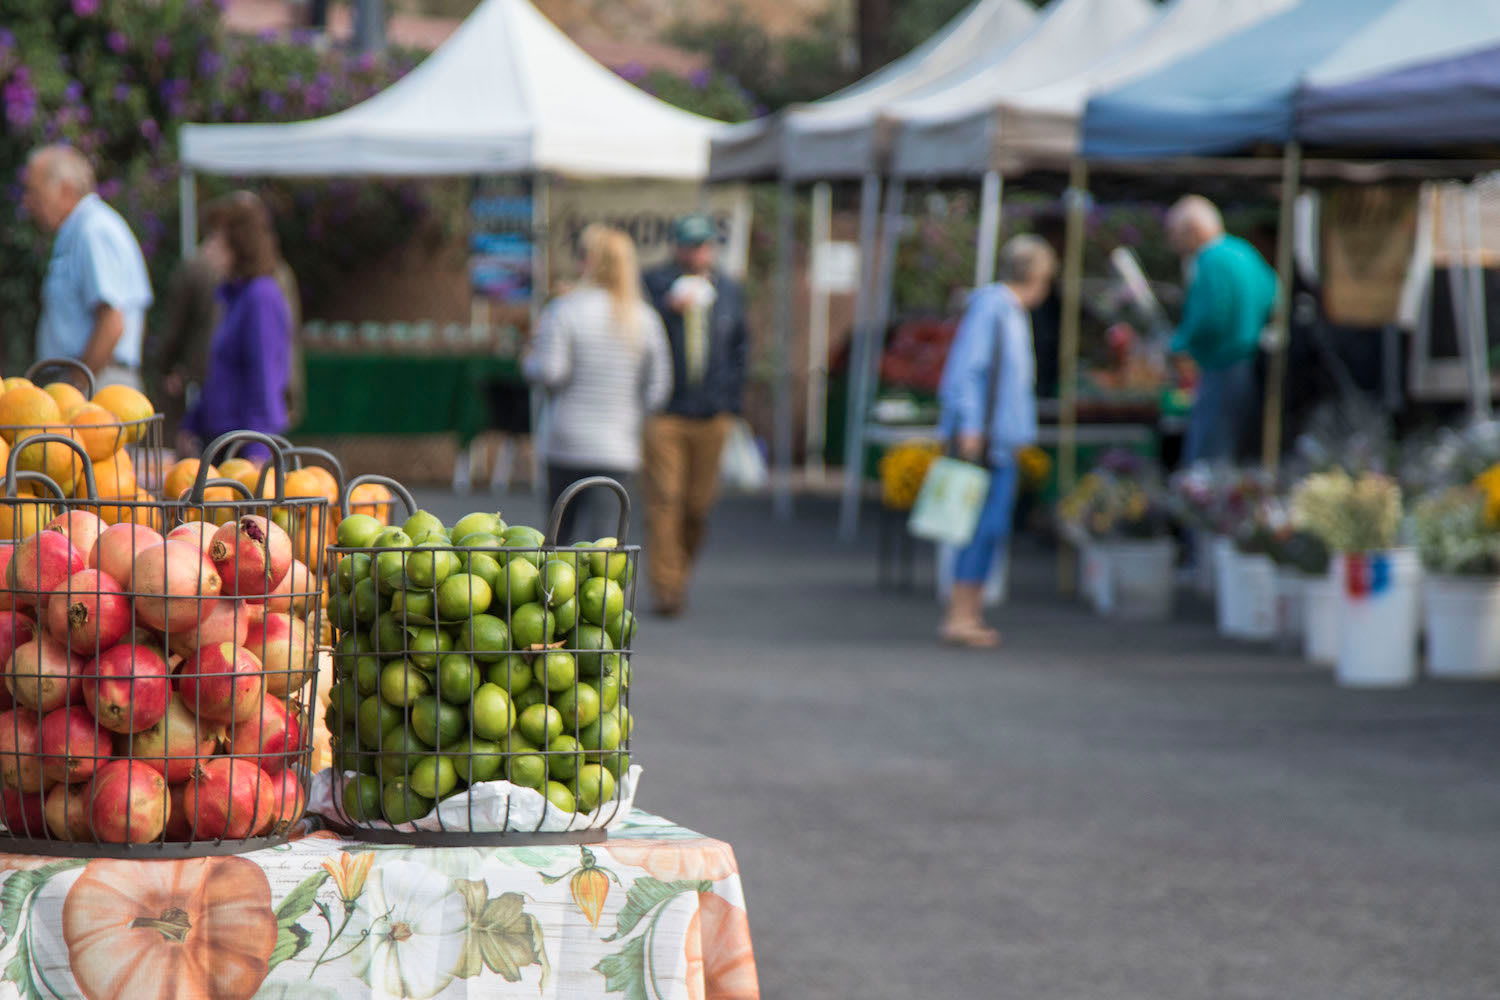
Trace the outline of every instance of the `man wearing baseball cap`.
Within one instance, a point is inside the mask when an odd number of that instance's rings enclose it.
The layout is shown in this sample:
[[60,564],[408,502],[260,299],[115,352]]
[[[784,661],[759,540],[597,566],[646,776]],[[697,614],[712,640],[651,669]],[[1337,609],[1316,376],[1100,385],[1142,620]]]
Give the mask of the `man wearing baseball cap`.
[[648,575],[658,614],[673,616],[683,611],[693,563],[704,539],[709,515],[718,493],[720,453],[734,416],[740,412],[747,362],[748,339],[742,289],[714,267],[718,234],[714,221],[700,214],[680,218],[674,226],[675,260],[645,275],[647,294],[663,320],[673,358],[673,392],[664,411],[648,420],[645,431],[643,476],[647,495]]

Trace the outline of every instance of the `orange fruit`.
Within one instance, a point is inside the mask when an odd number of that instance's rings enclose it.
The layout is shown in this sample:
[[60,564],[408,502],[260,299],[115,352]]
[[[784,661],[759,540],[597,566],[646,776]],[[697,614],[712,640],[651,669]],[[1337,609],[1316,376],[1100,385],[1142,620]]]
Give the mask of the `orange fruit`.
[[95,464],[94,471],[97,488],[100,498],[131,498],[136,494],[138,486],[133,464],[127,452],[122,449],[104,461]]
[[379,483],[367,482],[355,487],[350,493],[349,497],[351,513],[365,513],[375,518],[382,524],[389,524],[392,496],[388,488]]
[[26,498],[37,498],[40,494],[39,489],[32,483],[22,483],[17,486],[17,498],[0,498],[0,540],[19,541],[35,533],[53,517],[53,506],[48,502],[26,502]]
[[319,484],[320,492],[316,494],[324,497],[329,500],[330,504],[336,504],[339,499],[339,485],[333,474],[327,469],[320,466],[308,466],[299,471],[306,474],[307,478]]
[[247,459],[236,457],[225,460],[219,467],[220,475],[225,478],[232,479],[241,483],[249,490],[251,497],[255,495],[262,469]]
[[133,425],[126,428],[127,440],[133,442],[139,440],[145,430],[145,424],[141,422],[149,419],[155,412],[154,404],[144,394],[130,387],[121,385],[111,385],[98,390],[92,401],[115,415],[118,420]]
[[[87,490],[83,472],[83,460],[74,449],[60,442],[45,442],[27,443],[28,439],[41,431],[29,434],[23,433],[16,443],[18,469],[43,473],[53,480],[66,493],[73,493],[75,489]],[[69,428],[50,432],[77,440],[76,432]]]
[[114,415],[98,404],[85,402],[80,406],[65,413],[65,419],[76,429],[78,437],[93,461],[99,462],[108,458],[122,447],[126,442],[125,430]]
[[116,499],[141,501],[138,505],[101,505],[98,512],[101,519],[108,524],[134,523],[161,531],[164,521],[158,499],[143,490],[138,490],[128,496],[122,496]]
[[56,426],[62,423],[60,409],[51,395],[34,385],[28,383],[11,389],[0,396],[0,435],[9,443],[14,443],[18,435],[25,429],[37,429],[47,426]]
[[[202,464],[199,458],[185,458],[178,461],[169,468],[164,478],[162,490],[164,498],[171,500],[179,500],[192,488]],[[208,478],[218,478],[220,474],[216,466],[210,465],[208,469]]]
[[19,386],[33,386],[34,384],[29,379],[17,376],[8,377],[0,381],[0,395],[2,395],[10,390]]
[[55,382],[47,384],[44,389],[55,401],[59,407],[60,413],[65,414],[74,409],[85,404],[87,400],[83,393],[70,383],[62,382]]

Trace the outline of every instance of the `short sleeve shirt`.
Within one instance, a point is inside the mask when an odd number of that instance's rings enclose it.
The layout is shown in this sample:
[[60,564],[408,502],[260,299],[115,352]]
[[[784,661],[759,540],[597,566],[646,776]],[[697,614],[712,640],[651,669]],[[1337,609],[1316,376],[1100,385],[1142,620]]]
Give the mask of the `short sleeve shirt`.
[[94,193],[83,198],[64,221],[57,234],[42,290],[42,311],[37,332],[37,358],[82,357],[91,337],[97,307],[108,304],[121,312],[124,322],[123,334],[114,349],[113,363],[134,368],[140,367],[145,312],[154,300],[142,251],[124,219]]

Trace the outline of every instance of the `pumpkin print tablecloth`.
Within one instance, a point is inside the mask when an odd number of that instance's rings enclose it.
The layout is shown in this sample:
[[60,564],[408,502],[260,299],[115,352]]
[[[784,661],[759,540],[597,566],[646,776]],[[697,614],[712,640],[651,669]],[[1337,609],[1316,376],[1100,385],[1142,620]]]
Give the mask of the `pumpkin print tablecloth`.
[[741,885],[731,847],[638,811],[607,843],[587,847],[435,848],[366,844],[320,830],[280,847],[236,857],[153,861],[81,860],[0,854],[0,999],[177,1000],[529,997],[643,1000],[757,1000],[759,992]]

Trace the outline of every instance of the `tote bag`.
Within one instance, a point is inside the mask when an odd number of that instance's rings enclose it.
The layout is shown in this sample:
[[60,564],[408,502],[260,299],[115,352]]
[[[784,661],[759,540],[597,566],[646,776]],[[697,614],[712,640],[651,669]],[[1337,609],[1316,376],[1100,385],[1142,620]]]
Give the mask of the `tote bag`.
[[936,542],[965,547],[972,540],[989,490],[991,473],[980,466],[945,456],[934,461],[927,473],[908,522],[908,530],[913,536]]

